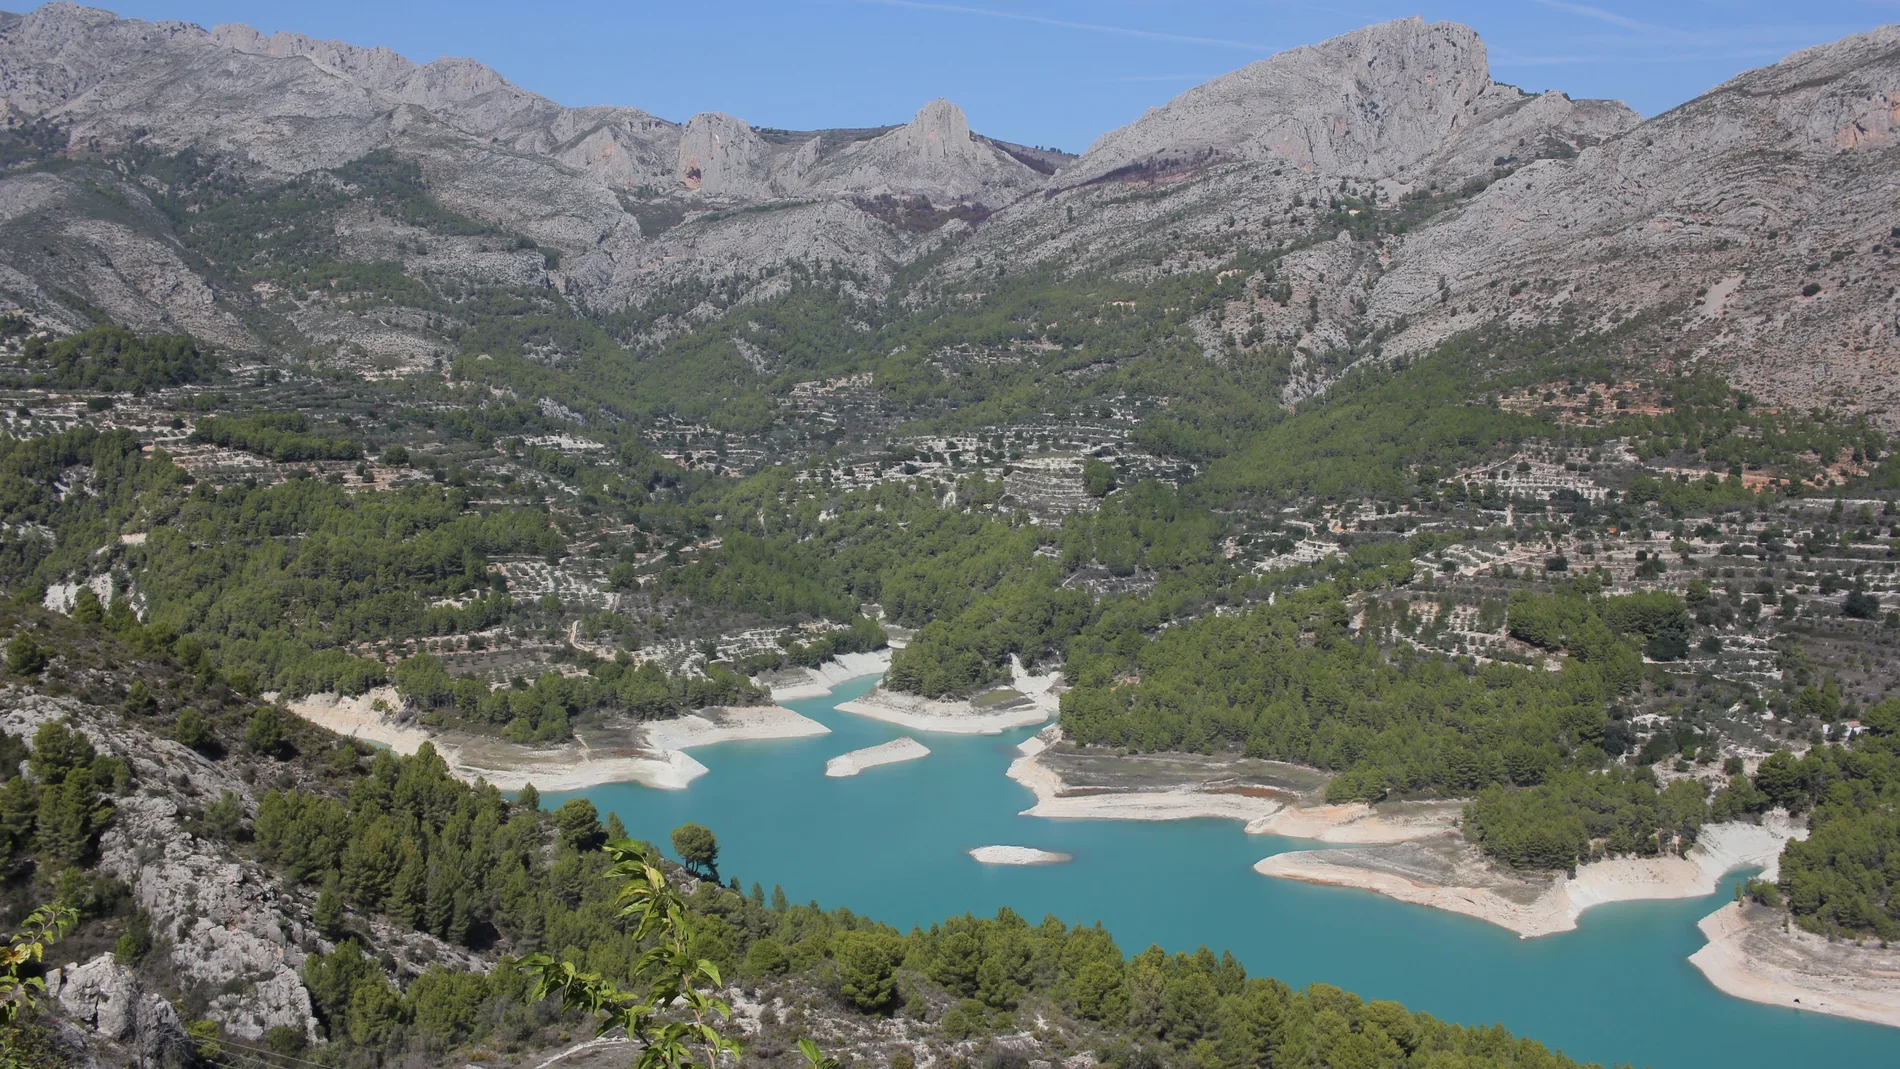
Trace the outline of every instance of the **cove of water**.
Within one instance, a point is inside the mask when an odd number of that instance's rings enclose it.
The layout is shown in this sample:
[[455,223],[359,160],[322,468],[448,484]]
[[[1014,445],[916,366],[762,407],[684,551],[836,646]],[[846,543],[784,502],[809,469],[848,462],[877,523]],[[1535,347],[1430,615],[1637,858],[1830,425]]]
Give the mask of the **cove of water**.
[[[1900,1030],[1749,1002],[1718,993],[1685,959],[1704,943],[1695,923],[1729,899],[1745,873],[1732,873],[1718,893],[1703,899],[1613,904],[1586,911],[1576,931],[1527,941],[1485,922],[1357,891],[1268,879],[1250,869],[1262,857],[1316,843],[1246,834],[1238,821],[1057,821],[1017,815],[1034,797],[1003,774],[1029,728],[987,738],[918,733],[833,710],[872,686],[870,678],[847,682],[830,696],[785,704],[831,727],[832,734],[799,740],[721,744],[692,751],[710,771],[684,791],[660,791],[622,783],[544,797],[546,807],[579,795],[620,816],[631,834],[667,847],[670,829],[693,820],[718,834],[722,877],[782,886],[791,900],[847,908],[905,930],[966,912],[990,915],[1006,904],[1036,924],[1048,913],[1070,922],[1103,922],[1126,953],[1157,944],[1170,951],[1231,950],[1253,975],[1272,975],[1297,988],[1318,981],[1471,1026],[1497,1023],[1583,1061],[1669,1068],[1900,1065]],[[822,773],[829,757],[908,735],[933,751],[922,759],[833,780]],[[964,852],[983,845],[1022,845],[1072,854],[1071,863],[1031,867],[983,866]]]

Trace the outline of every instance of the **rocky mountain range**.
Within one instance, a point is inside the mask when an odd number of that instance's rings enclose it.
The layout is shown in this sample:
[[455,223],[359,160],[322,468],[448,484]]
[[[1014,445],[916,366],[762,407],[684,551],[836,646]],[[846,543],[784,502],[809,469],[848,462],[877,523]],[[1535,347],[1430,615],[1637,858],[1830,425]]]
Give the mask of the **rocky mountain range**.
[[[630,107],[562,108],[468,59],[416,64],[389,51],[235,27],[140,22],[63,2],[0,18],[0,98],[11,165],[0,181],[0,300],[62,330],[106,317],[146,328],[183,328],[228,346],[281,345],[402,365],[453,351],[439,316],[394,300],[379,308],[348,307],[274,284],[236,285],[230,265],[183,236],[211,195],[314,183],[346,194],[317,227],[339,262],[390,263],[433,286],[511,286],[593,316],[631,314],[620,340],[635,348],[731,306],[784,292],[787,267],[830,273],[860,295],[978,293],[998,269],[1161,277],[1253,250],[1276,251],[1277,297],[1261,282],[1195,322],[1204,348],[1214,358],[1263,340],[1296,353],[1285,399],[1314,394],[1356,360],[1421,352],[1459,330],[1495,320],[1635,324],[1628,341],[1665,367],[1707,366],[1778,402],[1896,412],[1890,388],[1900,355],[1900,302],[1889,279],[1900,248],[1900,28],[1890,27],[1799,53],[1647,121],[1619,103],[1524,92],[1491,79],[1483,41],[1467,26],[1402,19],[1274,56],[1197,87],[1100,139],[1079,157],[981,137],[951,102],[931,101],[904,127],[789,133],[706,112],[678,124]],[[405,164],[433,203],[476,226],[431,224],[362,203],[340,169],[376,152]]]

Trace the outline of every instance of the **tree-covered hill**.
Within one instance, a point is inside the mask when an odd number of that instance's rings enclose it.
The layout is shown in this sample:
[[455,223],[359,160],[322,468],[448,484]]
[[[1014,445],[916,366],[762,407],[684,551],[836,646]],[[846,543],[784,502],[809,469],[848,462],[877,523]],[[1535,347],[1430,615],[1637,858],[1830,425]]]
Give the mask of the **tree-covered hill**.
[[[533,998],[528,977],[507,963],[542,949],[618,983],[637,982],[640,951],[616,917],[603,844],[623,832],[579,799],[550,812],[453,779],[431,749],[404,759],[301,723],[185,663],[154,631],[6,608],[8,701],[34,726],[2,735],[7,920],[16,922],[30,903],[57,899],[80,909],[80,925],[46,960],[104,952],[130,985],[161,998],[189,1036],[133,1031],[119,1038],[150,1055],[222,1064],[221,1050],[273,1065],[291,1059],[344,1067],[550,1049],[588,1021]],[[781,891],[706,880],[716,841],[694,846],[700,879],[666,865],[689,890],[684,921],[691,948],[740,991],[801,1006],[795,1015],[757,1014],[745,1043],[745,1064],[800,1064],[794,1040],[816,1037],[830,1053],[868,1062],[1092,1052],[1108,1064],[1284,1064],[1568,1066],[1575,1063],[1497,1029],[1466,1029],[1321,985],[1300,991],[1248,974],[1228,955],[1147,951],[1129,957],[1100,927],[1024,919],[1005,908],[992,918],[956,917],[908,934],[848,912],[788,903]],[[281,968],[307,1000],[316,1028],[231,1016],[241,1006],[271,1021],[289,996],[276,978],[253,989],[206,981],[221,944],[195,937],[200,923],[251,931],[262,921],[291,934]],[[124,838],[135,828],[149,841],[183,841],[270,886],[263,904],[154,891],[173,875],[163,860]],[[53,1050],[34,1038],[51,1020],[43,1014],[5,1024],[11,1051]],[[167,801],[161,810],[135,803],[142,795]]]

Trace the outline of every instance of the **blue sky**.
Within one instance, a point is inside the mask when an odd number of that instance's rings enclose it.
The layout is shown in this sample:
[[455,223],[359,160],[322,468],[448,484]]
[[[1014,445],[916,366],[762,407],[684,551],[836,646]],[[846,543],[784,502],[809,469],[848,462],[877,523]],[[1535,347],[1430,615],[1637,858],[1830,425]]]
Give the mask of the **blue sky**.
[[943,95],[963,106],[977,130],[1006,139],[1081,151],[1093,138],[1202,81],[1270,54],[1386,19],[1415,15],[1468,23],[1488,41],[1494,77],[1530,89],[1621,99],[1645,115],[1660,113],[1736,73],[1812,45],[1900,20],[1900,0],[1319,0],[727,0],[583,0],[535,3],[465,0],[452,4],[395,0],[120,0],[115,9],[127,17],[186,20],[208,26],[231,21],[392,48],[420,62],[451,54],[479,59],[525,87],[567,104],[627,104],[679,121],[698,111],[726,111],[758,125],[797,129],[902,123],[927,100]]

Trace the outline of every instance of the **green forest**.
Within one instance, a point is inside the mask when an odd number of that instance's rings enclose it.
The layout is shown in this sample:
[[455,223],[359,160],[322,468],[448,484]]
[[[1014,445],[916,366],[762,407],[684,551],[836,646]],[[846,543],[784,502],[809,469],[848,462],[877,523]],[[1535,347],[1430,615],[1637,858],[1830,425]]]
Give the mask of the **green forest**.
[[[309,955],[302,971],[326,1044],[309,1048],[296,1029],[278,1028],[265,1039],[270,1052],[341,1069],[444,1055],[474,1045],[518,1042],[578,1023],[533,998],[528,975],[507,964],[523,953],[546,950],[582,969],[622,982],[635,981],[642,952],[617,918],[604,847],[625,832],[581,799],[544,812],[531,789],[516,800],[454,779],[432,749],[402,758],[247,705],[219,683],[196,677],[167,649],[139,653],[98,622],[44,622],[16,615],[5,667],[14,683],[37,686],[89,666],[132,676],[125,723],[182,741],[206,757],[300,784],[262,792],[253,812],[228,791],[192,818],[205,839],[266,865],[288,890],[315,894],[311,920],[336,949]],[[1497,1028],[1463,1028],[1319,984],[1301,991],[1247,973],[1228,955],[1147,951],[1129,957],[1104,929],[1045,918],[1035,925],[1006,908],[991,917],[960,916],[905,933],[845,911],[791,904],[781,890],[715,883],[717,844],[711,833],[693,827],[675,834],[675,845],[700,875],[678,874],[690,890],[684,919],[691,954],[747,987],[772,990],[789,984],[815,990],[838,1012],[865,1019],[900,1018],[934,1041],[981,1040],[1038,1019],[1059,1023],[1063,1042],[1113,1064],[1300,1065],[1571,1066],[1573,1062]],[[156,937],[121,886],[93,869],[99,836],[115,819],[113,799],[142,789],[125,763],[98,754],[84,731],[56,719],[37,729],[30,748],[0,732],[0,816],[10,897],[55,885],[84,915],[78,940],[106,938],[121,962],[134,965],[155,951]],[[433,966],[396,984],[376,957],[371,920],[422,932],[502,961],[489,972]],[[769,1058],[787,1049],[799,1031],[788,1021],[748,1042],[748,1057]],[[5,1025],[21,1051],[41,1042],[30,1019]]]
[[1811,931],[1832,936],[1872,936],[1886,942],[1900,937],[1900,699],[1891,699],[1865,713],[1866,734],[1851,747],[1833,746],[1815,749],[1797,760],[1784,751],[1764,761],[1753,781],[1765,802],[1807,814],[1811,833],[1805,841],[1789,842],[1782,859],[1777,887],[1796,923]]
[[[1684,855],[1708,824],[1788,809],[1812,829],[1750,893],[1807,931],[1841,939],[1900,939],[1900,701],[1883,693],[1900,617],[1892,608],[1899,464],[1876,420],[1768,405],[1717,376],[1646,357],[1657,323],[1486,325],[1399,360],[1383,354],[1390,324],[1318,353],[1226,331],[1228,302],[1289,299],[1282,261],[1310,239],[1255,249],[1208,248],[1166,268],[1134,249],[1090,270],[991,264],[969,291],[925,285],[950,247],[882,282],[838,265],[790,264],[764,297],[752,279],[683,282],[622,310],[575,308],[554,282],[561,254],[436,202],[416,164],[384,152],[277,186],[253,185],[209,159],[137,148],[125,160],[184,249],[231,291],[367,314],[396,307],[444,346],[400,371],[248,311],[266,357],[104,323],[62,339],[0,316],[15,410],[0,441],[0,563],[8,684],[82,702],[249,778],[254,810],[233,794],[199,798],[180,819],[308,898],[326,941],[304,972],[328,1044],[275,1037],[279,1055],[362,1069],[576,1030],[510,968],[392,978],[375,945],[382,923],[498,960],[536,952],[629,984],[643,953],[616,912],[603,849],[625,833],[581,801],[553,810],[454,780],[433,748],[405,758],[325,735],[274,701],[392,686],[415,725],[551,747],[586,727],[770,702],[764,674],[895,646],[883,687],[939,700],[1005,697],[1013,663],[1062,674],[1061,730],[1093,754],[1247,755],[1320,769],[1329,802],[1464,799],[1462,834],[1487,859],[1530,876],[1610,857]],[[801,984],[857,1018],[913,1020],[950,1039],[991,1036],[1045,1019],[1114,1066],[1539,1066],[1571,1063],[1496,1029],[1462,1029],[1325,987],[1296,992],[1212,953],[1125,955],[1101,929],[1002,913],[910,932],[718,880],[716,864],[692,862],[691,952],[754,988]],[[138,962],[155,944],[126,891],[95,870],[102,834],[143,785],[77,727],[0,738],[0,826],[9,917],[54,899],[82,908],[82,933]],[[463,283],[410,270],[402,259],[454,239],[549,275],[548,285]],[[1363,235],[1400,230],[1468,194],[1424,194],[1397,205],[1336,199],[1328,224]],[[356,260],[337,223],[356,212],[402,228],[394,259]],[[1060,508],[1036,499],[1024,474],[1060,468],[1077,493]],[[692,224],[668,202],[645,204],[642,229]],[[1297,401],[1282,390],[1317,367],[1342,373]],[[798,1027],[786,1021],[759,1044],[789,1057]],[[799,407],[848,379],[838,409]]]
[[28,385],[39,387],[144,394],[149,391],[216,378],[219,371],[218,361],[187,335],[142,335],[117,326],[103,325],[68,337],[51,340],[40,334],[26,336],[17,360]]

